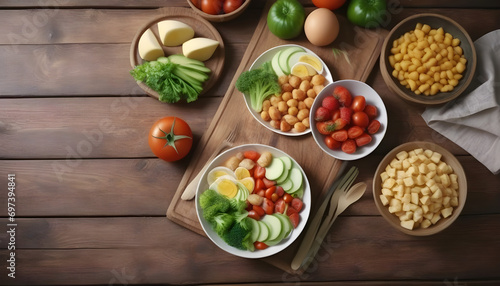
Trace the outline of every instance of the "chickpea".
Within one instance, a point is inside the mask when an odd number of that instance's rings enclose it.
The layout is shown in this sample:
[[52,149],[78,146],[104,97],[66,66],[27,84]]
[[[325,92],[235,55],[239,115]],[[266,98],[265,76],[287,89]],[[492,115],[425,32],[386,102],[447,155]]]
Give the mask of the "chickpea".
[[271,119],[269,113],[266,111],[262,111],[260,115],[261,115],[261,118],[265,121],[270,121]]
[[268,111],[271,119],[274,120],[280,120],[281,118],[281,114],[277,108],[275,106],[271,106]]
[[308,109],[305,103],[303,102],[305,101],[299,101],[298,104],[297,108],[300,110],[304,109]]
[[305,127],[306,125],[306,128],[309,128],[310,126],[309,117],[308,117],[304,119],[303,118],[302,123]]
[[315,100],[311,97],[309,97],[305,99],[304,102],[307,108],[310,109],[314,101]]
[[299,88],[301,90],[305,92],[311,88],[311,84],[309,80],[303,80],[300,85]]
[[298,109],[297,107],[289,107],[288,110],[288,114],[295,116],[297,115],[299,110]]
[[274,95],[272,97],[271,95],[270,102],[272,106],[277,106],[280,101],[282,101],[281,95],[278,96]]
[[276,129],[280,129],[280,121],[278,120],[271,120],[270,123],[271,126]]
[[319,85],[324,85],[324,84],[326,80],[326,79],[323,75],[319,74],[317,74],[312,77],[311,82],[314,86]]
[[294,124],[294,129],[298,132],[304,132],[306,130],[306,126],[301,122],[298,122]]
[[307,109],[303,109],[299,110],[299,111],[297,115],[297,119],[301,121],[304,120],[304,119],[309,117],[309,110]]
[[308,90],[307,91],[306,93],[308,97],[314,99],[316,96],[317,95],[313,88],[312,88]]
[[318,93],[319,94],[324,87],[323,85],[314,85],[313,89],[317,96]]
[[284,115],[283,118],[289,125],[293,125],[298,122],[299,122],[298,118],[294,116],[287,114],[288,115]]
[[292,126],[289,124],[284,120],[283,119],[280,123],[280,130],[284,132],[287,132],[291,130]]
[[291,99],[287,101],[287,105],[290,107],[297,107],[298,105],[298,101],[295,99]]
[[299,101],[300,101],[304,100],[307,96],[305,92],[303,90],[299,89],[294,89],[292,92],[292,94],[293,98]]
[[286,83],[288,83],[289,79],[289,76],[287,75],[283,75],[279,77],[278,80],[279,84],[282,85]]
[[262,106],[263,111],[268,111],[271,105],[271,104],[270,100],[264,100]]
[[284,101],[288,101],[288,100],[293,98],[292,93],[289,91],[285,92],[282,95],[282,100]]
[[305,81],[303,80],[311,81],[312,77],[313,76],[308,75],[301,78],[302,81]]
[[284,83],[286,84],[281,85],[282,91],[283,92],[291,92],[294,88],[288,83]]
[[285,101],[280,101],[278,104],[278,109],[279,111],[282,115],[287,114],[288,110],[288,107]]
[[294,88],[298,88],[300,86],[301,80],[299,77],[295,76],[291,76],[289,80],[289,84]]

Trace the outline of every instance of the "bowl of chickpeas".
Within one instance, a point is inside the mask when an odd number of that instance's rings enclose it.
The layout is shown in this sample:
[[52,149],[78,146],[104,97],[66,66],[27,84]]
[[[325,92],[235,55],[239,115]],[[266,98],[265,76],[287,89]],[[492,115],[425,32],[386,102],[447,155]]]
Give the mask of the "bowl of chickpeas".
[[419,104],[430,105],[442,104],[454,99],[464,92],[472,80],[476,67],[476,52],[473,42],[465,29],[452,19],[438,14],[425,13],[409,17],[399,23],[390,31],[383,44],[380,59],[380,66],[382,75],[385,82],[392,91],[407,101]]
[[287,44],[274,47],[261,54],[251,65],[250,70],[260,68],[266,62],[270,63],[277,53],[296,47],[302,50],[301,54],[310,55],[317,59],[322,66],[322,70],[317,74],[305,76],[297,76],[290,73],[278,76],[278,82],[281,87],[281,92],[267,98],[262,105],[262,110],[258,111],[254,110],[251,106],[249,95],[243,94],[247,108],[256,120],[266,128],[276,133],[287,136],[299,136],[307,134],[311,132],[309,120],[309,113],[315,98],[327,84],[334,82],[332,76],[326,64],[312,51],[304,47],[293,44]]
[[426,236],[435,234],[442,231],[451,225],[459,216],[465,205],[467,194],[467,179],[463,168],[455,156],[446,149],[432,142],[415,141],[401,144],[389,152],[381,161],[376,169],[373,181],[373,194],[376,206],[380,213],[391,226],[407,234],[417,236]]

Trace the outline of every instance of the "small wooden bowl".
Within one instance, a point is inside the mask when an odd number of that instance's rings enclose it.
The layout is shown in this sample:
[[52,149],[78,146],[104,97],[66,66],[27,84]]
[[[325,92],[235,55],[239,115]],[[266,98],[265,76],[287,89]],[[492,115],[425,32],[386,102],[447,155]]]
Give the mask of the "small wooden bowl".
[[224,22],[232,20],[236,18],[243,13],[250,4],[251,0],[245,0],[239,8],[234,11],[229,13],[223,14],[214,15],[206,13],[201,10],[194,5],[191,0],[187,0],[188,3],[195,12],[202,17],[207,20],[213,22]]
[[[390,31],[383,44],[380,57],[380,67],[383,78],[385,82],[392,91],[407,101],[427,105],[433,105],[445,103],[459,96],[467,88],[471,81],[475,72],[477,63],[476,52],[473,42],[465,29],[456,22],[449,18],[438,14],[425,13],[411,16],[400,22]],[[393,69],[390,64],[388,59],[391,54],[391,50],[393,42],[407,32],[414,30],[417,23],[427,24],[433,29],[443,28],[445,33],[449,33],[455,38],[460,39],[460,46],[467,61],[466,68],[457,86],[451,92],[440,92],[432,96],[418,95],[406,87],[401,85],[398,79],[394,78],[392,74]]]
[[[375,203],[377,208],[386,221],[393,227],[407,234],[415,236],[426,236],[435,234],[449,227],[459,216],[465,204],[467,195],[467,182],[465,173],[459,161],[446,149],[436,144],[429,142],[409,142],[398,146],[389,152],[382,160],[377,167],[373,180],[373,194]],[[418,228],[411,230],[405,228],[400,225],[400,219],[394,214],[389,212],[388,207],[383,205],[380,199],[382,185],[380,174],[385,171],[386,166],[396,157],[396,154],[404,150],[408,152],[418,148],[428,149],[442,154],[441,160],[451,166],[458,179],[458,206],[454,208],[452,215],[446,218],[441,218],[437,223],[426,228]]]

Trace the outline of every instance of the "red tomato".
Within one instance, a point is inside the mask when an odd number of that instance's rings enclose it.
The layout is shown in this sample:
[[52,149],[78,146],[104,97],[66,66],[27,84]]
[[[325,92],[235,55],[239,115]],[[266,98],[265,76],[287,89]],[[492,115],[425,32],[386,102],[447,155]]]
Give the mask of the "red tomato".
[[269,215],[274,213],[274,203],[270,200],[266,198],[264,198],[262,205],[262,207],[267,215],[268,213]]
[[253,205],[252,208],[252,210],[256,212],[259,216],[264,216],[265,214],[265,212],[263,208],[259,206],[255,205]]
[[379,121],[375,119],[371,121],[367,128],[367,132],[370,134],[375,134],[379,130],[381,125]]
[[372,141],[372,137],[368,134],[364,133],[362,135],[355,139],[356,145],[359,147],[363,146],[371,142]]
[[245,158],[250,159],[255,162],[259,159],[260,155],[259,153],[255,151],[250,150],[248,151],[244,151],[243,155],[244,155]]
[[192,146],[193,138],[192,132],[188,124],[183,120],[177,117],[164,117],[155,122],[149,131],[148,142],[152,151],[157,157],[170,162],[180,160],[188,154]]
[[340,110],[338,109],[336,110],[332,113],[332,120],[334,121],[339,118],[340,118]]
[[339,111],[340,113],[340,118],[341,118],[349,124],[351,122],[351,118],[353,113],[352,109],[351,109],[347,107],[341,107]]
[[333,96],[326,96],[322,101],[322,107],[324,107],[331,111],[334,111],[340,107],[340,104],[338,100]]
[[289,218],[292,223],[295,229],[298,225],[300,220],[300,217],[298,213],[293,213],[289,215]]
[[275,193],[280,197],[283,197],[284,193],[284,191],[283,187],[279,186],[277,186],[276,189]]
[[353,139],[349,139],[343,142],[341,147],[342,151],[348,154],[351,154],[355,152],[357,147],[355,142]]
[[333,132],[331,136],[335,141],[342,142],[348,139],[348,133],[345,129],[341,129],[343,130],[340,130]]
[[364,131],[361,127],[357,126],[351,126],[347,131],[348,136],[351,140],[352,139],[359,137],[362,133],[363,135]]
[[272,186],[267,189],[266,189],[265,193],[265,197],[270,200],[272,199],[272,195],[275,193],[276,189],[276,187],[274,186]]
[[265,197],[265,191],[266,190],[262,189],[258,191],[257,194],[262,197]]
[[341,144],[339,141],[337,141],[330,136],[326,136],[325,139],[325,143],[329,149],[333,149],[332,150],[340,148]]
[[265,177],[265,168],[260,166],[261,165],[256,164],[254,168],[254,173],[253,177],[256,179],[261,179]]
[[277,184],[276,183],[275,181],[268,180],[267,178],[263,178],[262,180],[266,188],[269,188]]
[[251,218],[256,220],[260,220],[260,216],[258,215],[256,211],[252,210],[250,210],[249,212],[248,210],[248,214],[247,216]]
[[298,213],[298,212],[295,208],[291,207],[289,207],[286,212],[286,215],[289,216],[293,214],[294,213]]
[[275,204],[275,213],[279,213],[283,214],[285,211],[287,205],[285,201],[283,199],[279,199]]
[[341,105],[345,107],[350,107],[352,102],[352,96],[348,90],[345,87],[341,86],[336,86],[334,89],[333,94],[338,100]]
[[201,10],[206,13],[209,14],[215,15],[220,14],[222,10],[223,0],[201,0]]
[[223,9],[224,13],[230,13],[234,11],[240,7],[243,4],[244,0],[225,0],[223,5]]
[[254,193],[258,193],[259,191],[264,189],[265,188],[264,181],[263,183],[262,179],[255,179]]
[[315,121],[324,121],[328,120],[332,117],[331,110],[328,109],[328,108],[321,106],[316,109],[315,115],[314,117]]
[[254,242],[254,246],[256,249],[263,250],[267,248],[269,246],[265,244],[266,243],[260,242]]
[[279,198],[278,194],[276,192],[271,195],[271,200],[274,202],[276,202]]
[[291,201],[291,206],[296,210],[298,211],[296,212],[300,212],[302,210],[303,204],[302,200],[298,198],[293,198],[292,203]]
[[355,112],[352,116],[352,120],[353,124],[363,128],[366,128],[369,124],[369,119],[367,114],[362,111],[357,111],[359,112]]
[[339,8],[347,1],[345,0],[312,0],[313,3],[316,7],[321,8],[326,8],[330,10],[334,10]]
[[372,120],[377,117],[378,113],[378,112],[377,108],[373,105],[369,105],[369,104],[365,106],[364,111],[368,116],[370,120]]
[[290,203],[293,199],[293,198],[290,194],[286,193],[285,195],[284,193],[283,199],[286,203]]
[[366,100],[364,96],[358,95],[360,96],[355,96],[353,99],[351,107],[352,108],[354,112],[361,111],[363,111],[366,105]]

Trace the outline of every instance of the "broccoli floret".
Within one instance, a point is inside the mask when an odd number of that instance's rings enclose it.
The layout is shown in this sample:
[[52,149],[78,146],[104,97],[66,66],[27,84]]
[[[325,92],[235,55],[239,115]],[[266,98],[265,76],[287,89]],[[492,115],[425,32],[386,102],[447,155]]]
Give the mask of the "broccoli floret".
[[200,205],[202,209],[204,209],[210,206],[219,195],[215,190],[208,189],[200,195],[199,202]]
[[226,213],[222,213],[217,215],[213,218],[213,228],[216,233],[221,237],[225,235],[235,222],[235,218],[230,214]]
[[281,92],[281,87],[278,82],[278,77],[274,72],[270,72],[263,68],[256,69],[243,72],[238,78],[235,85],[238,90],[243,93],[247,94],[250,98],[250,103],[252,108],[257,112],[261,112],[262,108],[262,104],[265,99],[274,94]]
[[251,238],[252,226],[249,220],[250,218],[247,217],[239,222],[235,223],[227,233],[223,237],[224,241],[229,244],[229,245],[242,250],[249,250],[248,245],[251,244],[250,239]]
[[230,199],[230,212],[239,213],[240,213],[244,212],[247,206],[247,205],[246,201],[244,201],[236,199]]
[[213,223],[213,220],[216,215],[229,212],[231,209],[231,203],[229,199],[221,195],[213,190],[208,190],[203,193],[200,196],[199,202],[201,207],[203,211],[203,216],[208,222]]

